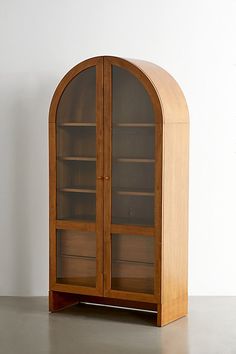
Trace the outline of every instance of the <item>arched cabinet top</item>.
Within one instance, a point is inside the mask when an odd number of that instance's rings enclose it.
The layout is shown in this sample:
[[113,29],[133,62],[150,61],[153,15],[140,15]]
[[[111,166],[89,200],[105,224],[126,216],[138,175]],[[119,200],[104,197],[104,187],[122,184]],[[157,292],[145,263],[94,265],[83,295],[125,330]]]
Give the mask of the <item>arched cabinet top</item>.
[[68,84],[81,72],[93,66],[99,65],[103,65],[104,61],[112,65],[119,66],[129,71],[140,80],[143,85],[150,96],[152,101],[160,112],[159,117],[161,123],[188,123],[188,110],[185,98],[181,89],[176,81],[168,72],[157,65],[148,61],[133,59],[127,59],[111,56],[98,56],[85,60],[72,68],[63,78],[58,85],[55,91],[51,102],[49,114],[49,123],[56,123],[56,118],[57,108],[61,97]]

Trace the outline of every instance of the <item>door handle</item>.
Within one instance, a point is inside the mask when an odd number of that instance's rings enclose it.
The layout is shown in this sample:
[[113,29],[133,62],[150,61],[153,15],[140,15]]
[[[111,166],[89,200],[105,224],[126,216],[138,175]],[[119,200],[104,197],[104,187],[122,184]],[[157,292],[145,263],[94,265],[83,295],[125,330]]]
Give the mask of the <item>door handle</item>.
[[109,180],[111,178],[109,176],[105,176],[104,178],[105,180]]

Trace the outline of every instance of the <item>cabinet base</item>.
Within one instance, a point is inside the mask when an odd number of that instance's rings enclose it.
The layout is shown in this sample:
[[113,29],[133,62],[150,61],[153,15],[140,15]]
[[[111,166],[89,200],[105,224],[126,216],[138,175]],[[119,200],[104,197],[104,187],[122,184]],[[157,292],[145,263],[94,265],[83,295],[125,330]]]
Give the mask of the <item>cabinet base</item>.
[[75,294],[59,292],[55,291],[49,291],[49,311],[51,312],[55,312],[74,305],[79,303],[79,295]]
[[122,307],[133,308],[152,311],[157,311],[157,326],[160,327],[167,325],[169,323],[187,315],[188,311],[188,298],[182,298],[174,300],[170,303],[164,304],[157,304],[126,300],[109,298],[105,297],[75,294],[55,291],[49,291],[49,312],[55,312],[80,303],[90,303],[99,304]]
[[170,301],[172,302],[161,304],[157,304],[157,326],[160,327],[167,325],[167,324],[183,317],[187,315],[188,313],[188,297],[183,297],[185,298],[180,298]]

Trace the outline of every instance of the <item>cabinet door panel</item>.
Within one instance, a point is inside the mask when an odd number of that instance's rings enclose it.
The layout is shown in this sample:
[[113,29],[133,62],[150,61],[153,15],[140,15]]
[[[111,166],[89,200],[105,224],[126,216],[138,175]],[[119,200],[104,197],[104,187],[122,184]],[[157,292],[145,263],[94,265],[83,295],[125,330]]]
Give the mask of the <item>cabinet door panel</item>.
[[[154,301],[156,294],[157,275],[156,246],[154,230],[155,224],[155,213],[156,191],[155,185],[156,165],[156,132],[155,114],[150,96],[139,77],[120,63],[117,65],[113,64],[113,59],[108,58],[105,62],[104,69],[105,74],[104,89],[104,119],[106,123],[104,132],[105,136],[104,152],[106,157],[104,161],[105,173],[105,191],[104,195],[105,213],[105,296],[129,298],[128,299]],[[112,234],[111,228],[123,230]],[[137,229],[139,234],[134,234]]]
[[[68,291],[87,293],[101,296],[103,292],[103,179],[99,177],[103,176],[103,58],[95,58],[79,65],[66,75],[59,85],[60,97],[55,112],[55,155],[51,156],[51,161],[55,162],[56,169],[55,173],[56,179],[52,179],[56,192],[54,202],[50,204],[55,206],[55,219],[51,217],[51,246],[52,254],[50,280],[53,289],[65,291],[68,287]],[[60,89],[64,84],[64,90]]]

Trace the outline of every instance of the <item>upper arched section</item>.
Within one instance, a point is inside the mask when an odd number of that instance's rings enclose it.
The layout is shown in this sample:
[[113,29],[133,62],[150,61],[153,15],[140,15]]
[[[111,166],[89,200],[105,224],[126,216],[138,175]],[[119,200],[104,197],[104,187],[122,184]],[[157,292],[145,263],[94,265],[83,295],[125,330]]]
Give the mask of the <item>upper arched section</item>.
[[163,123],[189,123],[189,116],[187,104],[183,93],[180,87],[174,78],[165,70],[157,65],[153,63],[141,60],[133,59],[128,59],[132,64],[137,66],[149,79],[152,83],[158,96],[161,106],[162,113],[163,119]]
[[[56,122],[57,116],[57,111],[59,103],[63,94],[71,82],[73,86],[73,80],[76,80],[76,77],[81,73],[85,71],[90,68],[99,66],[99,67],[103,66],[103,57],[95,57],[86,60],[78,64],[71,69],[62,79],[58,85],[54,93],[51,103],[49,113],[49,122],[54,123]],[[102,81],[103,81],[103,77],[102,72],[100,69],[97,74],[97,78]]]
[[[115,66],[120,67],[127,70],[137,78],[142,84],[149,95],[152,102],[155,113],[156,123],[188,123],[188,108],[182,91],[177,83],[170,74],[160,67],[152,63],[146,61],[133,59],[127,59],[111,56],[100,56],[85,60],[74,67],[66,74],[57,87],[52,99],[49,114],[49,122],[55,123],[57,118],[57,111],[60,100],[64,92],[68,86],[77,75],[89,68],[99,66],[103,66],[104,60]],[[99,70],[99,75],[96,77],[103,82],[103,71]]]

